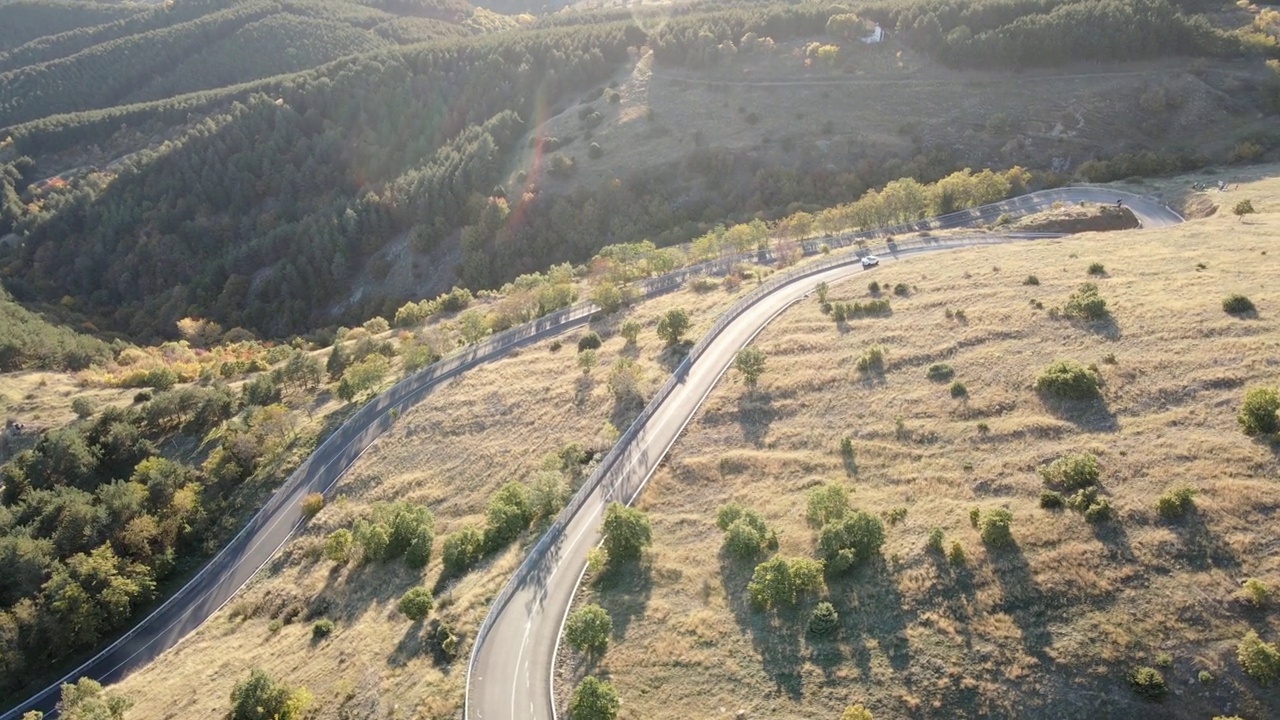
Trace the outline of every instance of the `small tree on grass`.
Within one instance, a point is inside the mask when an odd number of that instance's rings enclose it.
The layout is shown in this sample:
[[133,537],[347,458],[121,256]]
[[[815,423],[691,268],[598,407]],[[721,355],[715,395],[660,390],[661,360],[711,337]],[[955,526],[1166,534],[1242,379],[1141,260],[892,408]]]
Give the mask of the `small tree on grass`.
[[657,328],[657,336],[666,342],[668,346],[677,345],[690,327],[690,321],[686,312],[681,308],[676,308],[667,312],[659,322]]
[[339,529],[330,534],[327,539],[324,552],[326,559],[341,565],[347,563],[350,559],[350,555],[354,542],[352,532],[346,529]]
[[1249,578],[1242,585],[1241,592],[1241,596],[1244,601],[1255,608],[1261,608],[1266,605],[1270,593],[1266,584],[1255,578]]
[[312,700],[311,693],[304,688],[293,689],[281,682],[277,681],[260,669],[253,669],[248,677],[235,685],[231,693],[232,709],[229,715],[230,720],[301,720]]
[[815,606],[810,615],[807,627],[809,634],[819,637],[826,637],[835,633],[839,628],[839,616],[833,605],[829,602],[820,602]]
[[1161,495],[1157,501],[1156,506],[1157,512],[1166,519],[1177,519],[1183,517],[1194,508],[1194,497],[1197,491],[1193,487],[1183,486],[1176,488],[1171,488]]
[[621,403],[639,396],[641,386],[644,380],[644,373],[643,368],[630,358],[619,356],[611,367],[607,383],[614,396],[616,402]]
[[758,564],[748,585],[748,591],[753,603],[761,609],[769,609],[794,603],[800,593],[815,592],[822,588],[823,562],[805,558],[791,558],[775,557]]
[[485,544],[490,551],[496,550],[512,542],[522,532],[528,528],[533,518],[530,494],[526,486],[518,482],[509,482],[500,489],[490,501],[486,513]]
[[741,350],[736,354],[734,365],[735,369],[742,374],[744,380],[748,386],[755,387],[760,377],[765,370],[766,356],[764,352],[757,347],[751,346]]
[[874,720],[872,713],[861,704],[856,704],[845,708],[841,716],[840,720]]
[[1045,482],[1072,490],[1076,490],[1096,484],[1100,477],[1100,466],[1096,457],[1088,453],[1065,455],[1046,465],[1040,467],[1038,471]]
[[425,619],[434,607],[434,601],[429,590],[424,587],[414,587],[404,593],[398,603],[398,608],[401,613],[411,620],[416,622]]
[[390,370],[388,359],[380,354],[373,354],[344,370],[337,391],[339,398],[345,401],[350,402],[360,395],[376,388]]
[[1246,435],[1268,435],[1276,432],[1280,427],[1280,418],[1277,414],[1280,409],[1280,395],[1275,388],[1258,387],[1250,389],[1247,393],[1238,415],[1238,421]]
[[821,527],[832,521],[843,517],[849,506],[847,491],[843,486],[836,483],[829,482],[811,490],[808,495],[806,518],[810,524],[816,527]]
[[584,653],[602,653],[607,647],[612,627],[612,621],[607,611],[598,605],[589,604],[571,613],[567,618],[564,631],[566,640],[571,646]]
[[1039,392],[1056,398],[1078,400],[1095,398],[1099,391],[1099,383],[1097,375],[1090,369],[1073,360],[1059,360],[1051,364],[1040,374],[1035,383],[1035,389]]
[[879,554],[885,538],[883,522],[876,516],[860,511],[855,511],[824,525],[819,536],[818,546],[829,570],[834,573],[840,573],[862,563]]
[[474,526],[466,525],[445,538],[442,550],[442,560],[445,572],[450,575],[458,575],[466,572],[483,556],[484,546],[484,534]]
[[125,717],[125,712],[133,705],[132,701],[122,695],[106,692],[100,683],[90,678],[82,677],[75,684],[66,683],[61,686],[61,698],[56,707],[61,717],[67,720],[120,720]]
[[1167,693],[1167,687],[1164,678],[1158,670],[1148,667],[1139,667],[1130,674],[1128,679],[1135,693],[1144,698],[1157,702],[1162,700]]
[[621,704],[616,690],[612,684],[588,675],[575,689],[569,704],[570,720],[614,720],[619,712]]
[[718,514],[717,525],[725,532],[724,547],[727,552],[737,557],[747,559],[755,557],[767,547],[776,547],[776,535],[770,533],[763,518],[755,511],[743,508],[734,502],[721,508]]
[[71,407],[76,416],[81,419],[86,419],[92,416],[95,411],[93,403],[84,397],[77,397],[72,400]]
[[642,511],[614,502],[608,506],[602,528],[604,536],[604,547],[611,562],[624,562],[639,559],[644,548],[651,544],[651,526],[648,518]]
[[1002,547],[1014,543],[1011,531],[1012,513],[1004,508],[995,508],[984,513],[979,522],[979,529],[982,540],[987,544],[994,547]]
[[1251,630],[1247,633],[1238,646],[1237,657],[1246,674],[1264,686],[1269,685],[1280,678],[1280,651],[1274,643],[1267,643],[1262,641],[1256,632]]
[[1108,314],[1105,300],[1099,295],[1097,285],[1093,283],[1083,283],[1077,290],[1069,296],[1063,308],[1063,314],[1070,317],[1088,320],[1099,320],[1105,318]]
[[1247,214],[1252,214],[1256,212],[1251,200],[1247,198],[1241,200],[1235,204],[1232,211],[1234,215],[1241,218]]
[[1229,314],[1238,315],[1243,315],[1256,312],[1256,307],[1252,301],[1246,296],[1238,294],[1233,294],[1224,299],[1222,306],[1224,311]]
[[588,376],[596,365],[598,358],[595,349],[587,349],[582,351],[578,355],[578,364],[581,369],[584,376]]
[[638,322],[632,320],[628,320],[621,325],[620,332],[621,336],[624,338],[627,344],[632,345],[636,343],[642,328]]

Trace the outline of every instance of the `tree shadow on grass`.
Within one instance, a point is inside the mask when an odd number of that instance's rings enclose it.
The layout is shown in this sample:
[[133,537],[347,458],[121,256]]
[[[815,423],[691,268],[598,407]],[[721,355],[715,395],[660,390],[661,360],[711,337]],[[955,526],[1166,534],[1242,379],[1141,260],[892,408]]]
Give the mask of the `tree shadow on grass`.
[[1046,409],[1054,416],[1072,423],[1081,429],[1093,432],[1103,432],[1112,433],[1118,431],[1118,418],[1101,397],[1082,400],[1060,399],[1041,392],[1041,399]]
[[1240,561],[1230,547],[1211,531],[1203,514],[1193,506],[1184,516],[1171,526],[1182,542],[1181,547],[1176,556],[1197,571],[1213,568],[1227,569],[1240,567]]
[[629,626],[634,619],[644,614],[652,595],[653,587],[653,574],[651,565],[646,561],[624,563],[615,567],[611,566],[602,573],[594,583],[598,604],[608,612],[612,622],[612,641],[619,641],[625,639]]
[[1129,541],[1127,532],[1120,521],[1113,518],[1103,521],[1087,522],[1094,537],[1107,548],[1112,559],[1122,562],[1132,562],[1136,559]]
[[740,396],[738,404],[738,422],[742,430],[744,438],[754,446],[760,446],[763,442],[768,433],[772,423],[779,415],[778,411],[773,407],[773,396],[769,393],[750,389]]
[[684,361],[693,345],[693,341],[686,339],[664,349],[657,359],[660,366],[668,373],[674,372],[679,365]]
[[832,603],[841,615],[841,629],[846,650],[865,678],[871,677],[871,656],[866,640],[873,640],[895,671],[905,670],[910,663],[910,651],[906,634],[908,618],[898,586],[883,557],[877,556],[842,576],[828,578],[828,587]]
[[1119,340],[1122,334],[1119,326],[1114,317],[1109,313],[1102,318],[1090,320],[1077,320],[1072,324],[1077,328],[1108,340]]
[[1020,628],[1025,652],[1038,660],[1047,667],[1053,663],[1046,650],[1053,640],[1048,624],[1048,606],[1052,604],[1035,582],[1029,565],[1021,548],[1014,541],[1003,547],[988,549],[992,571],[1001,588],[1003,596],[1001,600],[993,609],[1009,614]]
[[740,628],[751,635],[753,648],[761,659],[762,668],[775,685],[769,697],[782,695],[798,701],[803,695],[802,676],[800,670],[803,663],[802,644],[806,616],[799,605],[766,611],[756,609],[750,599],[747,586],[754,572],[755,562],[735,558],[722,551],[720,557],[722,583],[729,606]]
[[590,376],[584,374],[579,376],[576,380],[575,385],[574,406],[580,409],[586,406],[591,398],[591,392],[594,386],[594,382]]

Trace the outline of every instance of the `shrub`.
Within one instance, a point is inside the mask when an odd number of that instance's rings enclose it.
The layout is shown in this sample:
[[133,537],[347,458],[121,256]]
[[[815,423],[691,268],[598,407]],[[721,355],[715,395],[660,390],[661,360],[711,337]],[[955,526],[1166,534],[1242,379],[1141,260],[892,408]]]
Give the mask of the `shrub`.
[[602,344],[601,339],[597,333],[593,332],[589,332],[579,339],[577,346],[579,352],[590,349],[592,350],[600,348]]
[[1068,298],[1063,307],[1063,314],[1068,317],[1090,320],[1099,320],[1105,318],[1108,314],[1106,307],[1106,301],[1099,296],[1097,286],[1092,283],[1084,283],[1074,292]]
[[379,334],[388,331],[390,326],[387,320],[382,317],[376,316],[363,323],[362,327],[369,333],[373,335]]
[[603,546],[611,563],[638,559],[643,551],[651,542],[651,529],[648,517],[642,511],[614,502],[608,506],[602,526],[602,531],[605,536]]
[[734,367],[743,377],[744,382],[750,387],[754,387],[765,370],[766,362],[766,354],[756,346],[749,346],[739,351],[735,356]]
[[926,373],[926,377],[930,380],[936,382],[945,382],[949,381],[954,377],[955,371],[950,365],[943,363],[930,365]]
[[607,94],[607,102],[611,104],[616,104],[620,102],[621,98],[620,93],[616,91],[613,91]]
[[1158,670],[1148,667],[1139,667],[1130,673],[1128,680],[1135,693],[1148,700],[1159,701],[1163,699],[1167,693],[1167,688],[1164,678]]
[[1161,495],[1156,502],[1156,510],[1163,517],[1169,519],[1175,519],[1183,517],[1194,507],[1194,497],[1197,491],[1193,487],[1183,486],[1176,488],[1171,488]]
[[[1202,684],[1207,684],[1212,683],[1215,679],[1212,673],[1206,670],[1200,670],[1197,675],[1197,680]],[[1223,720],[1219,717],[1214,719],[1217,720]]]
[[278,632],[282,629],[284,624],[283,620],[277,618],[270,621],[268,627],[269,632],[273,634]]
[[306,494],[301,503],[302,514],[308,519],[312,518],[322,510],[325,504],[325,500],[323,494],[316,492]]
[[485,545],[490,551],[503,547],[517,538],[519,534],[528,528],[533,519],[531,500],[528,488],[519,482],[509,482],[500,489],[489,502],[486,514],[486,525],[484,533]]
[[881,285],[876,281],[871,281],[868,286],[869,293],[873,296],[878,296],[882,293]]
[[1023,280],[1022,284],[1026,286],[1037,286],[1041,283],[1036,275],[1029,275]]
[[592,159],[598,159],[604,155],[603,151],[598,142],[591,142],[588,148],[588,157]]
[[980,512],[979,508],[975,507],[970,509],[969,514],[970,525],[975,529],[979,528],[980,516]]
[[95,411],[94,407],[91,401],[84,397],[77,397],[72,400],[71,408],[75,415],[80,419],[86,419],[92,417]]
[[339,529],[328,536],[325,547],[324,556],[329,560],[338,564],[345,564],[349,561],[351,549],[354,543],[351,531],[346,529]]
[[603,652],[607,647],[612,627],[612,622],[608,612],[597,604],[589,604],[569,614],[566,620],[564,632],[566,641],[574,648],[584,653]]
[[1259,388],[1251,388],[1247,393],[1238,415],[1238,421],[1246,435],[1268,435],[1276,432],[1280,427],[1280,418],[1277,414],[1280,409],[1280,395],[1275,388]]
[[629,320],[623,323],[620,329],[620,333],[625,340],[627,344],[635,344],[642,328],[638,322]]
[[845,708],[841,716],[840,720],[874,720],[872,713],[859,703],[855,705],[851,705]]
[[1087,522],[1093,523],[1106,521],[1113,517],[1113,511],[1112,507],[1107,499],[1103,498],[1096,500],[1088,505],[1083,512],[1084,517]]
[[1226,313],[1236,315],[1242,315],[1256,312],[1256,307],[1252,301],[1247,297],[1239,294],[1233,294],[1223,300],[1222,307]]
[[828,482],[808,492],[806,518],[810,524],[816,527],[821,527],[832,521],[843,518],[849,506],[847,491],[843,486],[836,483]]
[[1097,483],[1100,477],[1100,466],[1096,457],[1088,453],[1065,455],[1046,465],[1039,467],[1038,472],[1046,483],[1063,487],[1070,490],[1074,490],[1091,486]]
[[335,627],[334,622],[326,618],[320,620],[313,624],[312,631],[313,638],[318,639],[322,639],[331,635]]
[[1157,654],[1155,661],[1157,667],[1166,669],[1172,667],[1173,659],[1171,654],[1167,652],[1162,652]]
[[895,295],[902,297],[908,296],[910,291],[907,285],[902,283],[897,283],[894,287],[893,291]]
[[947,557],[950,564],[957,567],[963,567],[967,562],[967,558],[962,545],[959,541],[953,541]]
[[854,455],[854,449],[851,437],[845,435],[840,442],[840,452],[843,457],[848,458],[852,458]]
[[884,524],[878,517],[862,511],[855,511],[824,525],[819,535],[818,548],[829,570],[834,573],[844,572],[880,553],[885,537]]
[[311,693],[304,688],[294,689],[270,677],[266,672],[255,668],[251,672],[249,677],[237,683],[231,693],[232,710],[227,716],[228,720],[259,720],[263,718],[271,718],[275,720],[302,720],[312,699]]
[[1049,365],[1036,380],[1035,388],[1038,392],[1061,399],[1083,400],[1096,397],[1099,392],[1099,382],[1096,373],[1073,360],[1059,360]]
[[809,618],[807,629],[809,634],[819,637],[828,637],[839,630],[839,616],[832,603],[823,601],[817,604],[812,611]]
[[967,396],[967,388],[962,382],[956,381],[950,387],[949,391],[952,398],[962,398]]
[[483,556],[484,546],[484,535],[480,530],[471,525],[466,525],[444,539],[442,551],[442,560],[446,574],[455,575],[465,573]]
[[1048,510],[1061,509],[1064,505],[1064,499],[1062,495],[1055,491],[1045,491],[1040,494],[1039,505],[1042,509],[1050,509]]
[[681,308],[675,308],[668,311],[659,322],[657,328],[657,333],[660,339],[664,340],[669,346],[679,343],[683,336],[690,326],[690,321],[686,312]]
[[570,720],[615,720],[622,704],[612,683],[602,681],[592,676],[587,676],[575,689],[569,702]]
[[1233,213],[1238,217],[1242,217],[1243,215],[1256,213],[1256,211],[1250,199],[1246,198],[1239,201],[1233,208]]
[[882,372],[884,369],[885,349],[880,345],[875,345],[868,349],[857,359],[856,366],[859,371],[866,372]]
[[397,605],[399,611],[408,618],[416,622],[425,619],[434,607],[434,601],[429,590],[424,587],[414,587],[403,594]]
[[1103,264],[1095,262],[1088,267],[1087,273],[1092,276],[1103,276],[1107,274]]
[[1256,632],[1251,630],[1247,633],[1238,646],[1237,651],[1237,657],[1246,674],[1263,685],[1269,685],[1280,677],[1280,651],[1274,643],[1266,643],[1261,640]]
[[793,604],[801,593],[816,592],[822,588],[823,562],[805,558],[785,558],[778,556],[758,564],[748,585],[748,591],[753,603],[761,609],[769,609],[785,604]]
[[1269,590],[1265,583],[1255,578],[1249,578],[1242,584],[1241,595],[1244,601],[1256,608],[1261,608],[1265,606],[1267,602],[1269,594]]
[[939,554],[943,553],[944,545],[944,532],[941,528],[933,527],[928,534],[927,547],[934,552]]
[[994,547],[1008,546],[1014,542],[1011,531],[1012,513],[1004,508],[995,508],[984,513],[981,518],[979,524],[980,535],[984,543]]

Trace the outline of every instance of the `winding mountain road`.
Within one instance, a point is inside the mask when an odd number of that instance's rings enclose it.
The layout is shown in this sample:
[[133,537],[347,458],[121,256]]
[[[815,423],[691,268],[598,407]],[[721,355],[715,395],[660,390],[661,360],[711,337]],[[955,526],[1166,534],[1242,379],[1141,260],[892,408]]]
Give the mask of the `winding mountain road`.
[[[857,271],[856,256],[832,260],[856,264],[816,270],[761,297],[714,336],[702,351],[681,366],[667,396],[655,400],[600,467],[599,482],[587,487],[531,553],[492,608],[474,646],[468,677],[466,720],[553,718],[551,675],[560,627],[585,565],[586,552],[599,541],[598,525],[603,506],[616,497],[630,503],[739,349],[772,318],[822,280],[835,281]],[[108,685],[176,645],[241,590],[304,523],[298,506],[309,492],[330,492],[345,472],[394,422],[392,410],[402,413],[424,399],[436,386],[478,365],[501,358],[517,348],[586,324],[598,308],[590,303],[581,303],[488,338],[402,381],[365,405],[324,441],[248,523],[214,558],[164,603],[88,661],[1,715],[0,720],[15,720],[29,710],[41,710],[53,719],[61,683],[87,676]],[[836,248],[888,234],[992,222],[1002,214],[1020,215],[1061,202],[1089,201],[1111,203],[1122,196],[1146,227],[1182,221],[1168,206],[1137,196],[1101,188],[1068,188],[1036,193],[918,223],[806,243],[806,254],[816,254],[819,241]],[[653,296],[683,287],[686,278],[726,262],[721,260],[642,282],[639,294]],[[946,241],[886,252],[884,258],[981,242],[1008,242],[1029,236]]]
[[[615,499],[630,505],[738,352],[786,308],[806,296],[818,282],[833,283],[863,271],[855,254],[848,255],[846,263],[803,275],[779,285],[759,298],[744,298],[745,308],[678,368],[676,384],[665,397],[660,394],[622,440],[615,462],[605,470],[585,501],[558,527],[558,538],[540,543],[493,607],[474,647],[468,682],[466,720],[551,720],[557,717],[552,684],[558,642],[565,618],[585,570],[587,552],[601,541],[600,525],[605,507]],[[1007,212],[1024,212],[1060,201],[1113,203],[1121,198],[1145,228],[1177,224],[1184,219],[1161,202],[1102,188],[1067,188],[1022,197],[973,212],[967,221],[992,220]],[[939,241],[915,247],[888,247],[881,256],[882,262],[902,256],[982,243],[1018,241],[1018,237]]]

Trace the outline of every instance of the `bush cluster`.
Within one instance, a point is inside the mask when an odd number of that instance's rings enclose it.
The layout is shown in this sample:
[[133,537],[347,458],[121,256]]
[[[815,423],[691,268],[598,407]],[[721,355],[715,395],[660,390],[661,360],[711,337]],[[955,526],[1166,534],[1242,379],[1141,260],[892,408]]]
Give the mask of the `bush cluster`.
[[1061,399],[1082,400],[1096,398],[1099,393],[1099,378],[1095,372],[1073,360],[1059,360],[1049,365],[1035,381],[1035,389],[1042,394]]
[[1158,670],[1148,667],[1139,667],[1130,673],[1128,680],[1135,693],[1144,698],[1157,702],[1163,699],[1167,693],[1167,688],[1164,678]]
[[1156,509],[1159,515],[1167,519],[1177,519],[1183,517],[1194,508],[1194,497],[1197,493],[1196,489],[1188,486],[1183,486],[1172,488],[1163,493],[1156,502]]
[[836,323],[865,317],[886,316],[892,313],[889,299],[877,299],[864,302],[856,301],[852,303],[837,302],[830,305],[831,314]]
[[862,372],[883,372],[885,367],[885,361],[886,351],[884,347],[880,345],[874,345],[862,353],[858,358],[856,362],[856,368]]
[[1072,318],[1087,320],[1099,320],[1107,317],[1108,313],[1105,300],[1099,295],[1097,285],[1093,283],[1085,283],[1069,296],[1063,307],[1063,315]]
[[927,379],[936,382],[946,382],[952,380],[955,374],[954,369],[949,365],[944,363],[932,364],[927,370],[926,375]]
[[746,509],[736,503],[731,503],[720,508],[717,519],[717,525],[724,533],[724,549],[733,556],[744,559],[754,558],[767,549],[777,549],[777,534],[770,531],[762,517],[755,510]]

